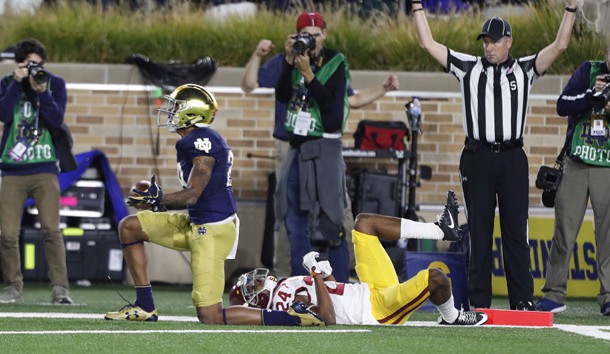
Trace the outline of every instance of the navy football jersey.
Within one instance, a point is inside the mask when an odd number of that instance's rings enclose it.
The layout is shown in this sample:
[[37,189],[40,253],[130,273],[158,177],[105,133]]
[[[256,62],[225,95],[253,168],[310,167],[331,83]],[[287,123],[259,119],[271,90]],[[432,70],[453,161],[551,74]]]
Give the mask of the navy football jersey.
[[223,137],[216,131],[210,127],[194,129],[176,142],[178,178],[185,189],[193,166],[192,162],[195,157],[202,156],[212,156],[216,161],[208,184],[195,204],[187,208],[192,223],[199,224],[221,221],[236,213],[236,207],[232,187],[232,180],[231,175],[233,163],[233,153]]

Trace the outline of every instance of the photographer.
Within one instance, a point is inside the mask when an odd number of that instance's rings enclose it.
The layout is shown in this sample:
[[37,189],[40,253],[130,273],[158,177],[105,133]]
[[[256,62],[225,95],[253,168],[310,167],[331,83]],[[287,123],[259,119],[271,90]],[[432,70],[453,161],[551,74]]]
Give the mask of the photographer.
[[[258,44],[246,66],[241,86],[245,93],[249,93],[259,87],[274,88],[278,83],[285,57],[285,53],[279,53],[268,60],[261,66],[261,60],[273,50],[274,44],[269,40],[263,39]],[[372,103],[390,91],[399,89],[398,76],[391,74],[381,83],[356,92],[348,87],[348,97],[350,109],[358,109]],[[275,140],[275,175],[279,176],[289,144],[290,137],[284,125],[286,120],[286,104],[275,101],[275,121],[273,133]],[[276,275],[291,275],[291,269],[288,237],[283,222],[279,226],[279,230],[274,235],[274,271]],[[351,203],[347,203],[344,213],[344,223],[347,235],[350,254],[350,267],[355,266],[353,247],[350,240],[354,222]]]
[[1,155],[0,167],[2,178],[0,189],[0,256],[4,281],[9,284],[0,294],[0,303],[22,303],[23,283],[19,245],[20,225],[26,201],[32,197],[39,211],[39,217],[51,284],[52,304],[71,304],[67,272],[64,242],[59,226],[60,220],[60,190],[58,177],[60,157],[59,145],[55,146],[53,139],[55,132],[63,129],[64,115],[67,99],[66,85],[63,79],[45,70],[46,50],[43,44],[32,38],[18,42],[14,47],[16,67],[13,73],[4,77],[0,82],[0,120],[4,125],[0,147]]
[[275,196],[276,222],[284,220],[290,244],[291,266],[294,275],[307,275],[301,266],[303,256],[311,251],[310,240],[320,235],[328,242],[329,248],[328,256],[338,281],[347,282],[349,275],[349,252],[345,236],[343,211],[347,203],[345,193],[345,164],[343,160],[341,140],[344,124],[349,114],[349,107],[347,91],[350,81],[347,60],[343,54],[323,46],[327,33],[323,18],[318,12],[301,14],[297,20],[296,27],[298,33],[287,40],[285,46],[285,56],[279,81],[275,89],[276,100],[287,104],[286,130],[290,133],[290,145],[279,177]]
[[563,173],[559,187],[555,197],[555,232],[553,237],[551,250],[547,263],[546,281],[542,289],[544,295],[537,303],[538,308],[545,311],[560,312],[566,309],[565,303],[570,259],[585,213],[589,200],[594,211],[597,271],[600,283],[600,291],[596,299],[603,315],[610,316],[610,209],[607,204],[610,199],[610,143],[608,139],[608,121],[610,114],[608,87],[610,83],[610,49],[606,49],[606,61],[590,61],[582,63],[570,79],[557,101],[557,113],[561,116],[568,116],[566,153],[563,159]]

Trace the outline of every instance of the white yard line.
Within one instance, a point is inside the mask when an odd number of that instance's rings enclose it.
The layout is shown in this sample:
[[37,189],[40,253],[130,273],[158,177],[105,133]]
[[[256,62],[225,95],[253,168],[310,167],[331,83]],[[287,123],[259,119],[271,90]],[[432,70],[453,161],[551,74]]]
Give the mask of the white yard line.
[[[46,331],[0,331],[0,335],[41,334],[57,334],[61,335],[68,334],[139,334],[162,333],[178,333],[176,334],[193,333],[197,334],[204,333],[300,333],[312,333],[312,330],[303,329],[301,330],[234,330],[229,330],[68,330]],[[315,334],[322,333],[367,333],[372,331],[370,330],[342,330],[315,330]]]
[[606,340],[610,340],[610,326],[593,326],[571,325],[561,325],[557,324],[553,327],[565,331],[582,335]]
[[[104,314],[78,313],[45,313],[23,312],[6,312],[4,313],[0,312],[0,318],[55,318],[78,319],[104,319]],[[194,316],[160,316],[160,321],[179,322],[198,322],[198,319]]]
[[[150,333],[264,333],[307,333],[312,331],[308,329],[281,330],[273,329],[249,330],[231,329],[225,329],[221,330],[69,330],[47,331],[0,331],[0,335],[31,334],[127,334]],[[54,318],[77,319],[103,319],[103,314],[79,313],[45,313],[23,312],[0,312],[0,318]],[[592,326],[576,325],[554,324],[553,328],[590,337],[606,340],[610,340],[610,326]],[[198,322],[197,318],[193,316],[161,316],[159,321],[176,322]],[[371,332],[371,330],[361,329],[348,330],[350,329],[324,330],[316,329],[316,333],[362,333]],[[436,322],[426,321],[408,321],[404,326],[427,327],[431,327],[438,326]],[[524,326],[512,326],[486,325],[482,327],[507,328],[518,328]],[[551,328],[547,327],[532,326],[526,328]]]

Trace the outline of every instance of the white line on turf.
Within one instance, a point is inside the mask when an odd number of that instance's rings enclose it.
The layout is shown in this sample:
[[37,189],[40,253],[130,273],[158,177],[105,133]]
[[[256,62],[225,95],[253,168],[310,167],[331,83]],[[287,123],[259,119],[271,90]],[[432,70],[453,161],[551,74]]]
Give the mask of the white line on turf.
[[[300,333],[312,333],[312,330],[304,329],[300,330],[68,330],[46,331],[0,331],[0,335],[18,335],[25,334],[29,335],[34,334],[56,334],[60,335],[69,334],[139,334],[162,333],[177,333],[181,334],[194,333],[198,334],[203,333]],[[372,331],[370,330],[361,330],[357,329],[353,330],[345,330],[339,329],[337,330],[315,330],[315,334],[322,333],[367,333]]]
[[[89,319],[104,319],[104,314],[77,313],[45,313],[23,312],[0,312],[0,318],[50,318]],[[174,322],[198,322],[197,318],[193,316],[163,316],[159,319],[163,321]]]
[[[93,334],[100,333],[115,333],[119,334],[126,333],[130,334],[135,333],[213,333],[217,332],[221,333],[225,332],[246,333],[261,333],[265,332],[274,333],[303,333],[312,331],[308,329],[300,330],[274,330],[270,329],[260,330],[235,330],[153,330],[131,331],[120,330],[114,331],[90,330],[92,331],[67,331],[63,330],[57,331],[0,331],[0,335],[5,334],[63,334],[72,333],[76,334],[81,333]],[[0,318],[62,318],[85,319],[103,319],[103,315],[99,314],[81,313],[45,313],[23,312],[0,312]],[[565,331],[600,339],[610,340],[610,326],[592,326],[574,325],[556,324],[552,327]],[[162,316],[159,320],[170,322],[198,322],[196,317],[192,316]],[[409,321],[404,325],[409,326],[427,327],[438,326],[435,322],[425,321]],[[316,330],[316,333],[342,333],[365,332],[371,332],[371,330]],[[523,326],[511,326],[485,325],[482,327],[507,328],[523,328]],[[526,327],[529,328],[550,328],[548,327]]]
[[610,326],[593,326],[571,325],[554,325],[554,327],[568,332],[575,333],[582,335],[596,338],[601,339],[610,340]]

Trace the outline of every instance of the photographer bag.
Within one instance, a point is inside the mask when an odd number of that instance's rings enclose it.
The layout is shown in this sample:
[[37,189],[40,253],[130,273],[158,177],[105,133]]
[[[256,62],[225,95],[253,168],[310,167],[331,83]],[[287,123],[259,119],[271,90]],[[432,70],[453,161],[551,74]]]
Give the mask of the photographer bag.
[[408,128],[405,123],[400,121],[381,121],[361,120],[358,125],[354,134],[355,142],[355,148],[363,150],[386,150],[390,149],[397,150],[406,150],[406,144],[409,134]]

